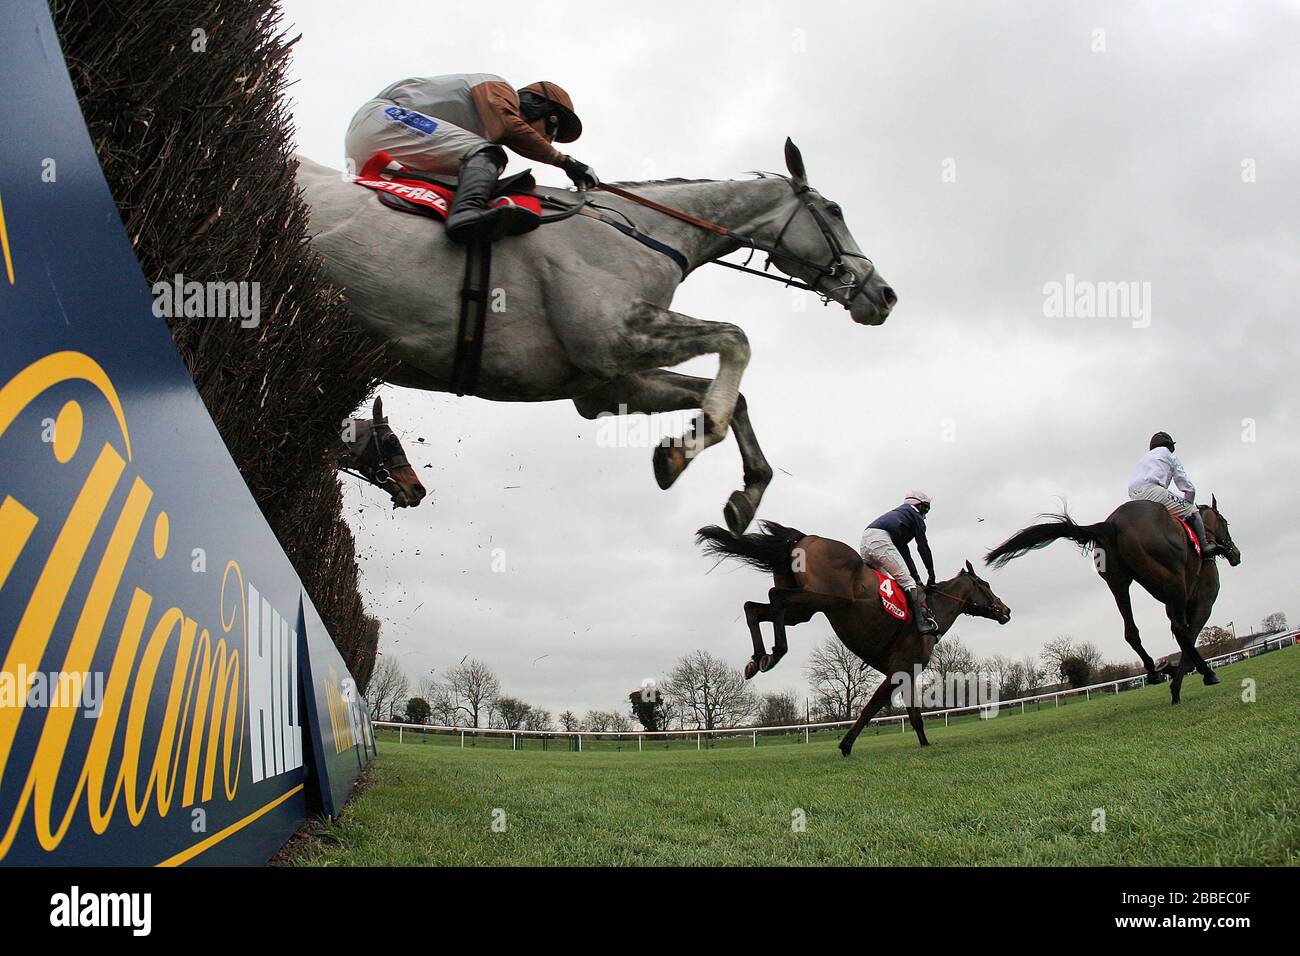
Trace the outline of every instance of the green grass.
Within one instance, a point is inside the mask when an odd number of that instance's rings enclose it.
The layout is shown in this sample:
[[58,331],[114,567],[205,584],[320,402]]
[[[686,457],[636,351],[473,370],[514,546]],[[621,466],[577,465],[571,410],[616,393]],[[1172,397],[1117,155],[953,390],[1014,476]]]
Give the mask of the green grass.
[[[1224,682],[1207,688],[1196,675],[1185,681],[1182,705],[1170,706],[1167,684],[1020,715],[926,726],[932,747],[920,749],[911,731],[864,732],[849,759],[840,758],[833,734],[803,744],[762,739],[758,746],[636,751],[635,740],[623,752],[511,751],[505,747],[383,742],[367,789],[350,802],[339,821],[319,825],[289,849],[288,860],[301,865],[975,865],[1280,865],[1300,863],[1300,784],[1295,731],[1300,713],[1300,651],[1290,648],[1219,669]],[[1253,678],[1257,702],[1243,703],[1242,681]],[[494,807],[505,811],[505,832],[492,831]],[[1105,810],[1105,832],[1093,832],[1096,808]],[[803,833],[791,827],[796,809],[807,819]]]

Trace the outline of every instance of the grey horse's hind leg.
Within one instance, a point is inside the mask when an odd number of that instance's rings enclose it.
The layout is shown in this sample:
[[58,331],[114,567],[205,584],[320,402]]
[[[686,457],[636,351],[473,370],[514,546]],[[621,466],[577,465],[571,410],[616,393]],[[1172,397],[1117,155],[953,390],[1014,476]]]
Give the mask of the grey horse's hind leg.
[[[712,383],[707,379],[659,369],[619,378],[595,391],[574,399],[575,408],[585,417],[593,419],[603,413],[649,413],[700,408]],[[744,469],[744,490],[733,492],[723,511],[730,531],[738,535],[749,525],[773,476],[772,470],[761,450],[751,424],[743,395],[738,395],[731,424],[741,456]]]

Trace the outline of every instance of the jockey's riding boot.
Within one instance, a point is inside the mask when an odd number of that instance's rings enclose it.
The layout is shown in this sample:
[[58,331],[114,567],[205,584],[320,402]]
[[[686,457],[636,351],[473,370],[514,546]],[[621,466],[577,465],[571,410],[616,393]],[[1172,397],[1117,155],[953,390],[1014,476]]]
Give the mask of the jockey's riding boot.
[[449,239],[458,243],[466,243],[481,239],[493,240],[509,235],[516,235],[536,227],[539,218],[527,210],[509,204],[494,206],[489,205],[496,183],[505,165],[504,153],[494,149],[483,149],[462,160],[456,191],[452,201],[446,224]]
[[904,589],[907,599],[912,611],[913,617],[921,634],[926,635],[938,633],[937,624],[928,608],[922,588],[916,587]]
[[1186,519],[1195,533],[1201,545],[1201,558],[1207,559],[1223,553],[1217,544],[1209,541],[1201,512],[1197,509]]

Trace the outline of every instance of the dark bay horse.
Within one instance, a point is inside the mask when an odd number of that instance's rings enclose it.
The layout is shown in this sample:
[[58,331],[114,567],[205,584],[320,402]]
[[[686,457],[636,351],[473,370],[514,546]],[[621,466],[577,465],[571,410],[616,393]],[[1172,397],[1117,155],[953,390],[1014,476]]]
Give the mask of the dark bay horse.
[[382,400],[376,396],[372,411],[373,419],[347,419],[340,437],[342,445],[337,464],[340,469],[356,475],[389,494],[394,508],[417,506],[426,495],[426,491],[409,463],[403,447],[383,413]]
[[[1023,528],[987,554],[985,562],[999,568],[1011,560],[1064,537],[1084,549],[1093,548],[1095,567],[1110,589],[1124,621],[1126,640],[1140,656],[1151,684],[1164,678],[1141,644],[1128,592],[1134,580],[1165,606],[1174,636],[1182,652],[1178,665],[1173,670],[1171,684],[1172,703],[1179,703],[1183,675],[1196,668],[1209,686],[1220,680],[1195,648],[1196,638],[1207,622],[1219,591],[1219,574],[1214,558],[1202,559],[1191,544],[1182,523],[1160,504],[1137,499],[1119,506],[1104,522],[1079,526],[1066,514],[1045,516],[1052,520]],[[1230,536],[1227,522],[1217,510],[1217,499],[1199,507],[1208,533],[1226,550],[1228,563],[1235,568],[1242,556]]]
[[[911,677],[928,664],[936,643],[961,614],[992,619],[1004,624],[1010,620],[1010,610],[976,574],[969,562],[956,576],[927,590],[927,599],[938,626],[938,635],[922,636],[913,623],[900,621],[885,612],[876,593],[876,578],[855,549],[840,541],[811,535],[764,520],[761,532],[735,536],[718,525],[700,528],[696,540],[708,555],[721,558],[734,557],[754,568],[773,574],[774,586],[768,591],[769,603],[747,602],[744,607],[755,653],[745,668],[746,679],[771,669],[788,650],[785,628],[809,621],[818,611],[825,614],[840,642],[868,665],[886,676],[838,747],[848,757],[855,740],[872,717],[888,703],[898,675],[907,675],[912,694],[906,711],[921,746],[928,746],[920,708],[920,689]],[[774,652],[766,654],[759,625],[770,620],[774,630]]]

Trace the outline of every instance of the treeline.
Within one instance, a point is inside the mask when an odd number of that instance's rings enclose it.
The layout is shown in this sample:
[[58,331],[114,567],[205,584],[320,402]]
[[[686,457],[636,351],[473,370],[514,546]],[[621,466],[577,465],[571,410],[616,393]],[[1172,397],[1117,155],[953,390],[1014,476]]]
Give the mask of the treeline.
[[[826,637],[815,648],[803,672],[811,694],[801,701],[794,689],[756,693],[740,671],[707,651],[697,650],[681,657],[665,678],[631,689],[624,703],[609,710],[590,710],[582,716],[569,709],[557,714],[504,692],[497,676],[486,663],[469,658],[447,671],[441,679],[427,678],[415,689],[394,658],[381,658],[365,695],[373,719],[442,726],[561,732],[634,732],[638,730],[711,730],[732,727],[775,727],[855,719],[885,677],[867,666],[834,637]],[[1096,645],[1063,634],[1047,642],[1037,655],[979,657],[953,634],[938,643],[922,679],[944,687],[955,676],[981,675],[1001,701],[1140,676],[1145,672],[1139,663],[1107,662]],[[1260,635],[1252,634],[1238,639],[1226,628],[1206,627],[1197,643],[1207,657],[1228,653]],[[1286,615],[1277,611],[1266,618],[1261,635],[1286,630]],[[898,713],[901,708],[887,706],[880,715]]]

